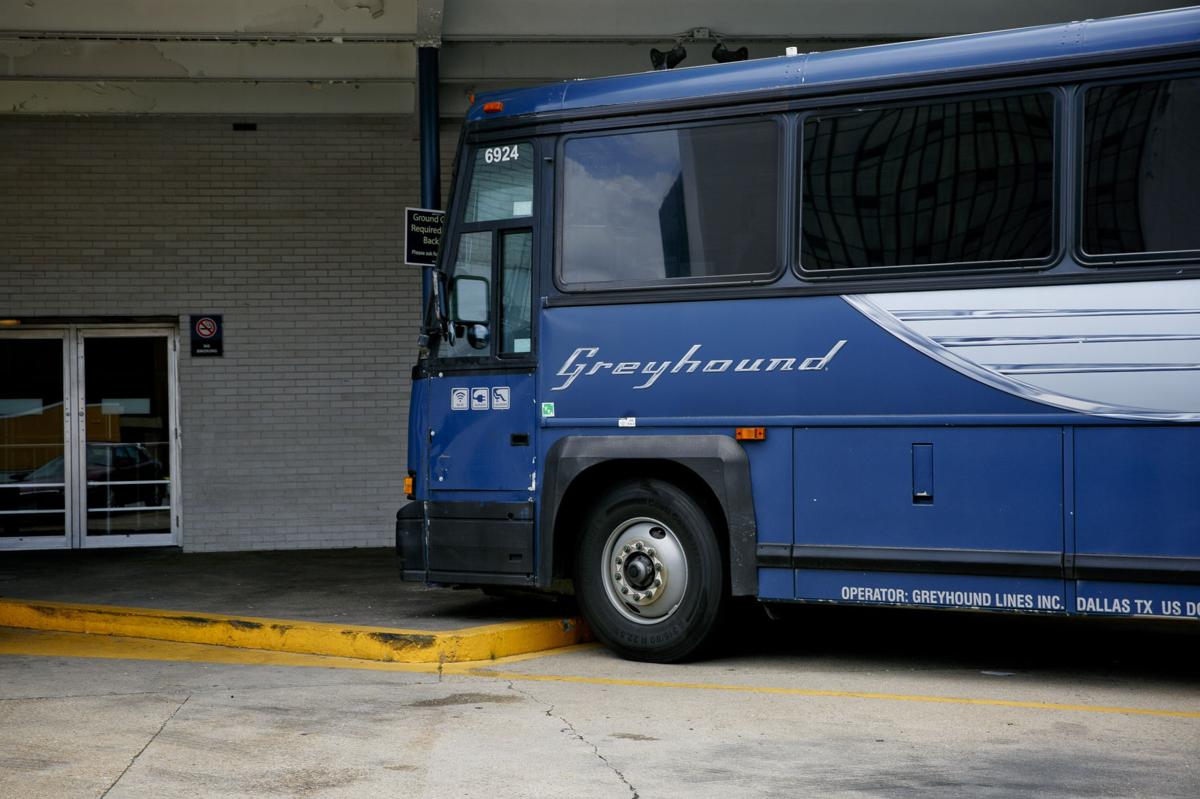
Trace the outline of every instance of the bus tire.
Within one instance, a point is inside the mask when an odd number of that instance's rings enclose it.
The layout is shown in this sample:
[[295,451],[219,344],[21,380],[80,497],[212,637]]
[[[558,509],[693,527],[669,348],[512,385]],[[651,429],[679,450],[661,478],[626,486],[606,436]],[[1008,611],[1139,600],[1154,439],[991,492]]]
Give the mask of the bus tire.
[[711,522],[704,510],[688,494],[671,484],[651,478],[618,484],[606,492],[593,506],[579,541],[575,567],[575,591],[583,613],[595,636],[622,657],[650,662],[676,662],[697,655],[715,634],[725,601],[724,559]]

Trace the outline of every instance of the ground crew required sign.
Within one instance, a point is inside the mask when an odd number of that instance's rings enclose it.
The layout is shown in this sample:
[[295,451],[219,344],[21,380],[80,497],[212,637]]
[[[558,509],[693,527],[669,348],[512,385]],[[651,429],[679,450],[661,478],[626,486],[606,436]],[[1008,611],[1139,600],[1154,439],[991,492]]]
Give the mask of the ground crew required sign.
[[445,211],[415,208],[405,208],[405,264],[431,267],[436,265],[445,221]]

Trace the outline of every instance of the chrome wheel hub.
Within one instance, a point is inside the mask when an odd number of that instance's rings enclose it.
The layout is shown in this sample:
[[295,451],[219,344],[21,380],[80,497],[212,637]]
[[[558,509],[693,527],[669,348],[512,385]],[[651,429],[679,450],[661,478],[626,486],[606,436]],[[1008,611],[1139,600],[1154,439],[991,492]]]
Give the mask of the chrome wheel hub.
[[635,622],[648,624],[661,621],[675,612],[686,591],[687,567],[683,549],[673,531],[655,519],[640,517],[625,521],[609,535],[604,551],[603,566],[605,572],[603,581],[610,603],[625,617]]

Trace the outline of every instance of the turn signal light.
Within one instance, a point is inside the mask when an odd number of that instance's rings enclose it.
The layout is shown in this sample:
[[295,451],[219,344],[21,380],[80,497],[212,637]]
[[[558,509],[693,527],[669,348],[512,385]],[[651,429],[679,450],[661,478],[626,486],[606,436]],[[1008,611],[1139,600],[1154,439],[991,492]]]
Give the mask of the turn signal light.
[[414,499],[414,479],[412,475],[404,477],[404,492],[407,499]]
[[483,104],[483,111],[486,113],[496,113],[502,111],[504,107],[503,102],[497,101],[491,101]]
[[735,439],[739,441],[758,441],[765,440],[766,436],[766,431],[765,427],[739,427],[735,429]]

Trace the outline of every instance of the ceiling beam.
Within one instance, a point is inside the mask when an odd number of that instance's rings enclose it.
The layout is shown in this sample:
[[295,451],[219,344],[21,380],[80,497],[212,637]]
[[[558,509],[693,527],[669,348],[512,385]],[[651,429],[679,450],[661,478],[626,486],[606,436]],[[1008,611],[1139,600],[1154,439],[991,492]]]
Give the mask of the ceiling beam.
[[417,0],[416,9],[416,31],[415,44],[419,47],[437,47],[441,45],[443,36],[444,10],[444,0]]
[[0,33],[48,33],[105,36],[211,37],[309,40],[333,37],[360,37],[411,41],[416,33],[415,0],[173,0],[169,3],[157,0],[0,0]]
[[[171,80],[339,81],[414,80],[415,76],[415,48],[407,44],[375,43],[296,43],[208,42],[22,40],[0,39],[0,79],[47,80]],[[649,45],[642,43],[466,43],[446,43],[442,49],[440,69],[442,83],[509,85],[514,81],[535,83],[643,71],[650,68]],[[886,40],[782,40],[730,41],[732,49],[745,44],[754,58],[782,55],[786,46],[795,45],[806,51],[881,43]],[[712,63],[710,42],[687,44],[686,66]]]
[[183,42],[98,40],[86,41],[0,39],[0,78],[47,79],[177,79],[210,80],[244,79],[259,80],[346,80],[411,79],[415,73],[415,53],[412,45],[393,43],[266,43],[189,41]]
[[788,45],[807,51],[873,44],[950,32],[1015,26],[1168,7],[1173,0],[982,0],[945,4],[943,0],[754,0],[739,5],[723,0],[604,0],[601,13],[581,13],[579,3],[563,0],[175,0],[168,4],[157,0],[0,0],[0,113],[214,113],[229,109],[275,113],[413,113],[417,46],[440,46],[440,115],[461,116],[473,93],[573,79],[649,70],[649,47],[666,47],[682,34],[698,38],[684,42],[688,55],[682,66],[707,65],[716,36],[733,49],[745,45],[753,58],[780,55]]
[[648,42],[664,41],[701,26],[730,39],[797,37],[913,38],[1002,29],[1126,14],[1178,7],[1183,0],[957,0],[904,0],[751,0],[742,3],[723,0],[606,0],[585,9],[579,3],[556,0],[448,0],[444,36],[447,41],[553,40],[568,41],[614,40]]
[[140,82],[118,81],[27,81],[0,81],[0,113],[61,115],[66,114],[230,114],[256,116],[286,114],[410,114],[413,108],[415,91],[412,83],[261,83],[241,81],[156,81]]

